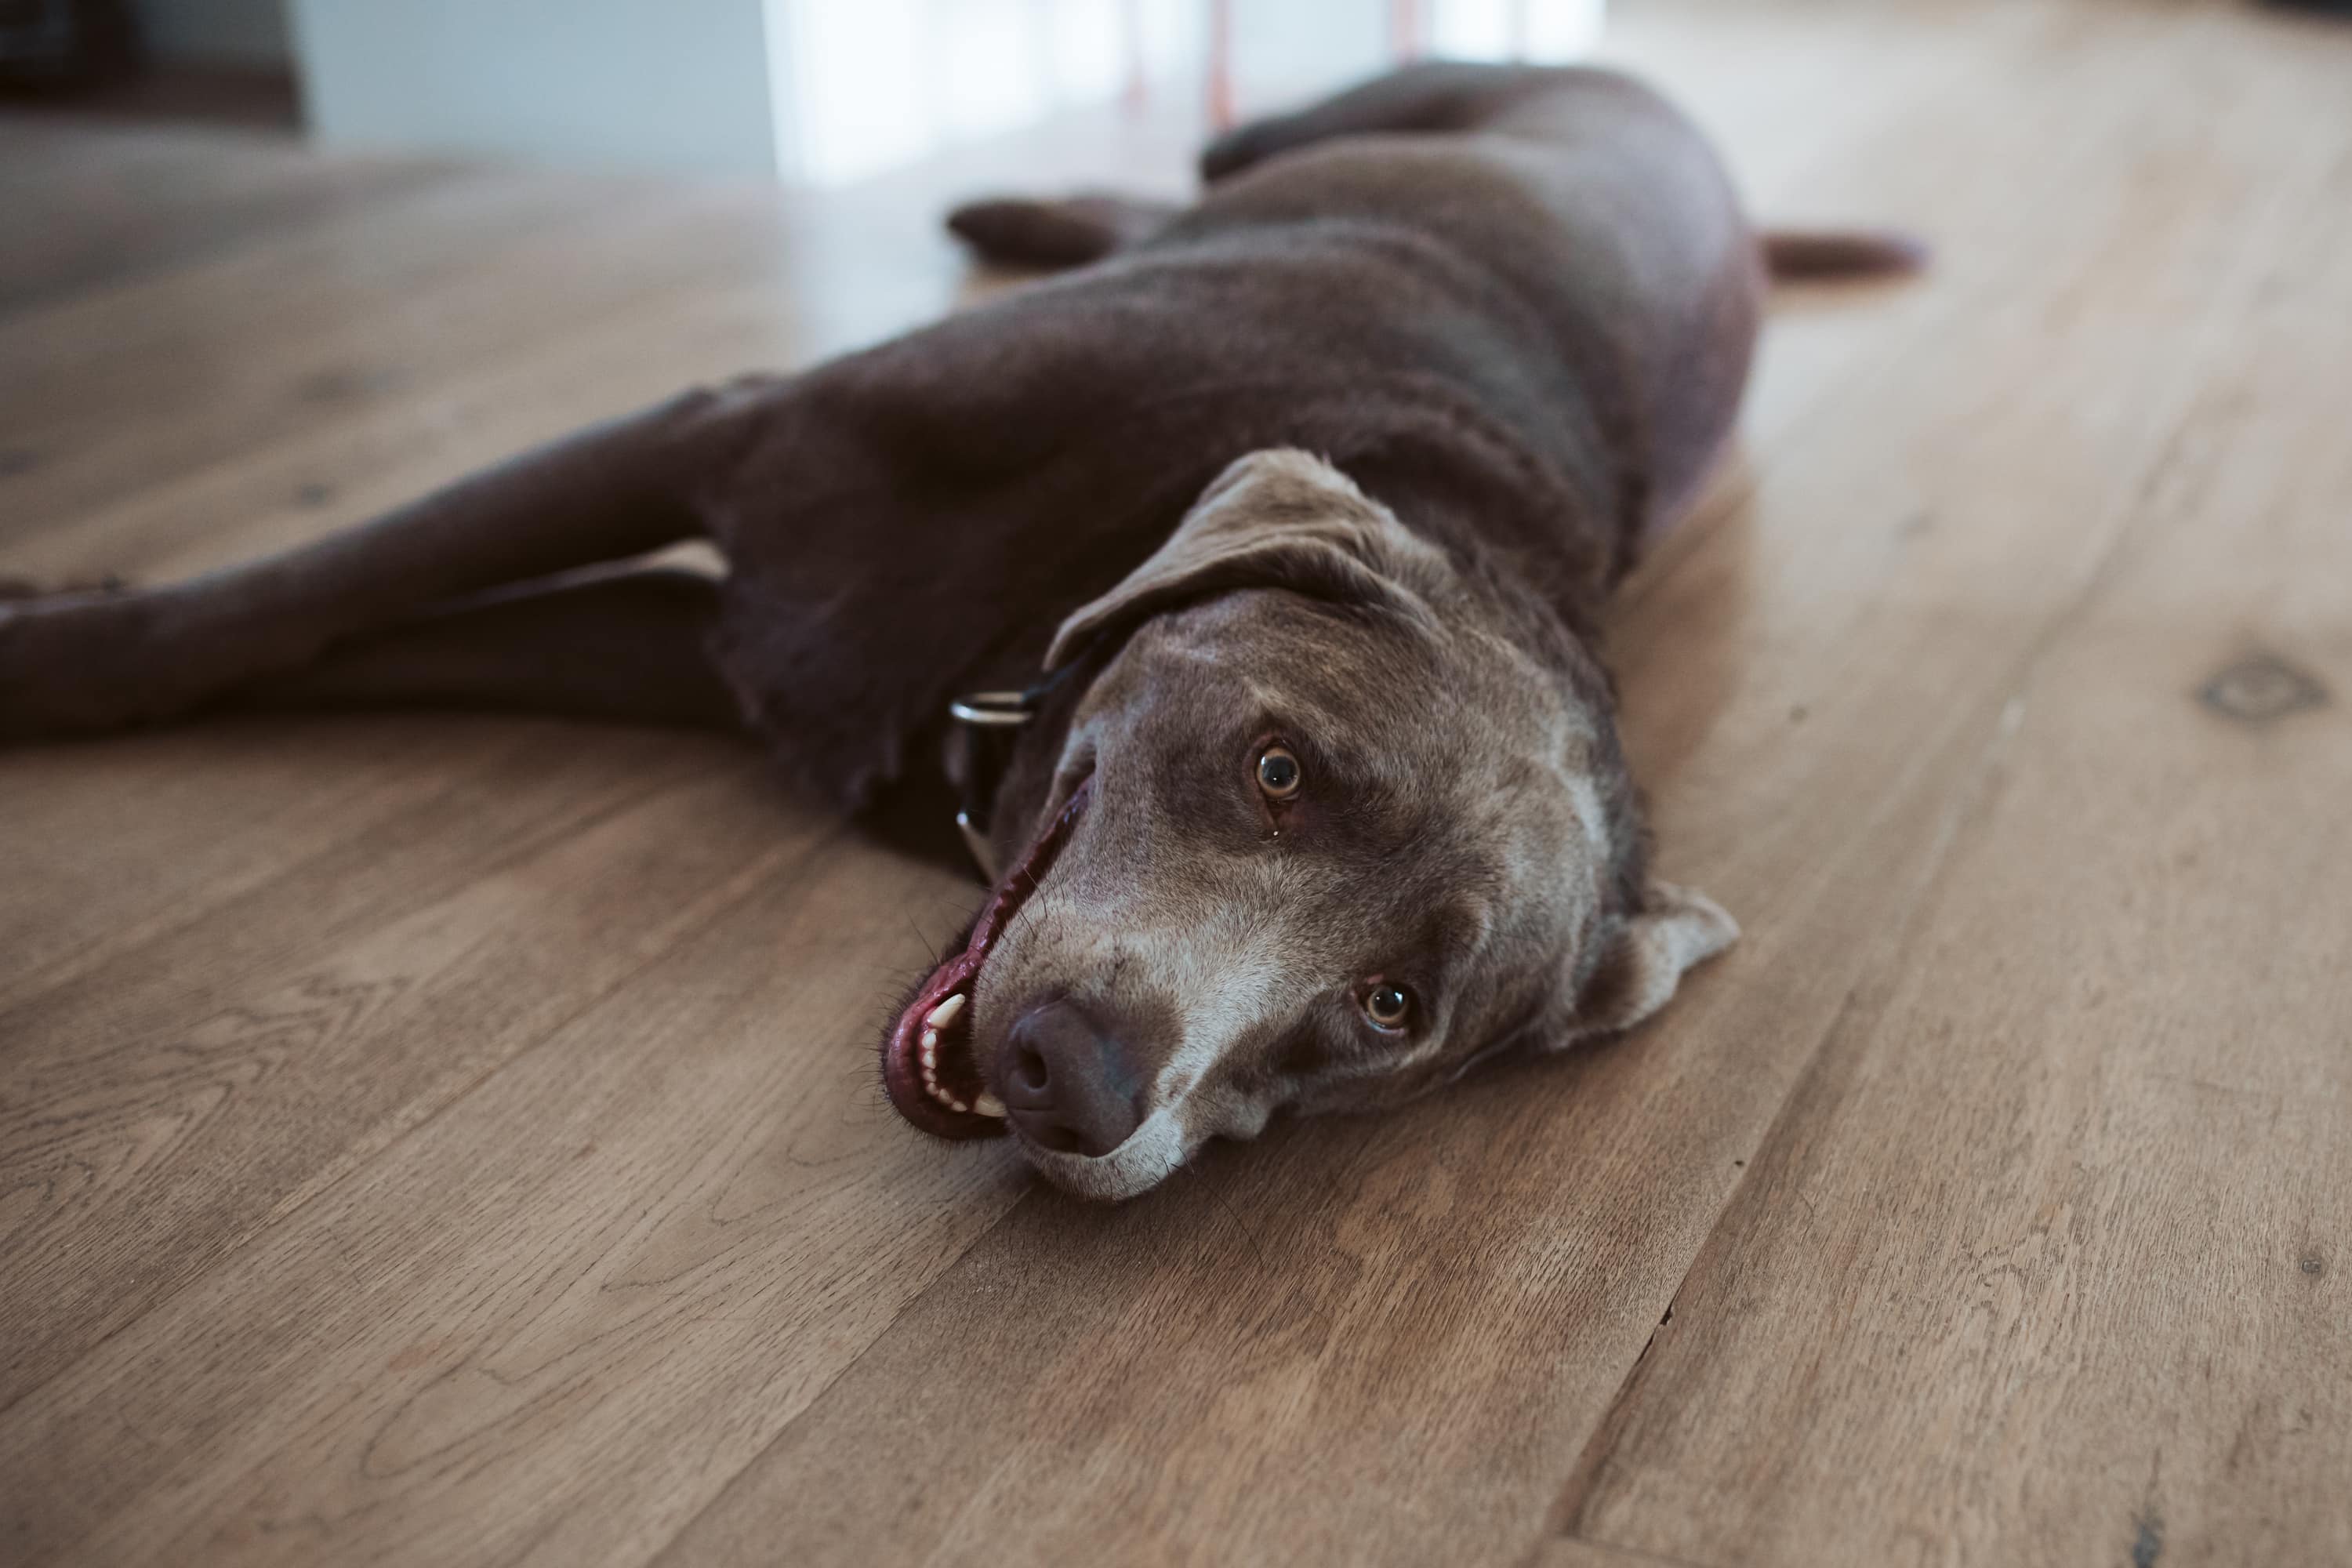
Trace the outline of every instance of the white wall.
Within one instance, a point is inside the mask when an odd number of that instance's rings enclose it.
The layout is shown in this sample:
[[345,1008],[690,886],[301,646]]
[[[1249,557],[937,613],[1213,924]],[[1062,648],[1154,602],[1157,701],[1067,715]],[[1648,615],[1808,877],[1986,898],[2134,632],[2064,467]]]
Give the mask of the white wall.
[[309,120],[314,135],[328,143],[457,152],[591,165],[766,175],[776,171],[775,127],[768,95],[768,57],[760,0],[292,0],[294,31]]
[[290,56],[290,41],[284,0],[131,0],[130,8],[143,43],[154,58],[166,60],[247,66],[283,66]]

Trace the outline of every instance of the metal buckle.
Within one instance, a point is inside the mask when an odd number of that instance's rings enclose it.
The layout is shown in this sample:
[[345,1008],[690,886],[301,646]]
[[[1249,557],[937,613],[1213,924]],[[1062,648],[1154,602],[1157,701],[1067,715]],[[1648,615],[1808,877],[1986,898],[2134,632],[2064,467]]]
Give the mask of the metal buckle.
[[984,881],[993,885],[1000,874],[992,847],[983,830],[974,822],[969,810],[961,809],[956,813],[955,821],[968,852]]
[[971,693],[950,701],[950,712],[952,718],[965,724],[986,728],[1012,728],[1025,725],[1034,717],[1034,702],[1030,693],[1018,690],[992,690]]
[[[959,723],[984,731],[1004,731],[1025,726],[1034,717],[1036,699],[1031,692],[1017,690],[990,690],[971,693],[950,701],[950,716]],[[1000,871],[983,824],[974,815],[982,792],[979,776],[989,762],[976,746],[970,758],[965,805],[956,813],[955,822],[968,851],[984,880],[993,884]]]

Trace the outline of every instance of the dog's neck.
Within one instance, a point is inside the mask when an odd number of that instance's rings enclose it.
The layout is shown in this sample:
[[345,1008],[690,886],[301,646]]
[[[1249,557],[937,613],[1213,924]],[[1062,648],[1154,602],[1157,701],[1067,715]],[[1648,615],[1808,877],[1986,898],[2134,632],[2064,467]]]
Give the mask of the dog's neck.
[[[947,740],[946,772],[958,798],[955,826],[982,880],[995,882],[1005,862],[994,829],[1004,784],[1024,740],[1037,729],[1039,740],[1051,740],[1050,754],[1058,755],[1069,721],[1070,702],[1055,700],[1066,688],[1083,689],[1085,682],[1074,679],[1079,670],[1093,664],[1087,657],[1051,669],[1025,689],[975,691],[950,702],[951,728]],[[1041,715],[1052,717],[1041,726]]]
[[956,827],[981,879],[992,883],[1025,848],[1044,810],[1078,702],[1116,648],[1097,646],[1020,689],[972,692],[950,704],[949,731],[943,744],[944,773],[956,799]]

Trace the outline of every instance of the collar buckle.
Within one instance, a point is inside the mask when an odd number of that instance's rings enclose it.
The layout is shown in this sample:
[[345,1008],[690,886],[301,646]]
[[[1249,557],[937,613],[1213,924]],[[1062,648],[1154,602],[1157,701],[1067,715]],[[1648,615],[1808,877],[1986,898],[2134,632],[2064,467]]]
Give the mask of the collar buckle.
[[1017,728],[1028,724],[1035,715],[1037,697],[1032,690],[987,690],[970,693],[950,701],[949,714],[961,723],[982,728]]
[[950,717],[967,731],[964,799],[954,818],[966,849],[984,880],[993,884],[1000,871],[988,833],[986,818],[1012,735],[1034,719],[1040,694],[1035,690],[995,690],[973,691],[949,702]]

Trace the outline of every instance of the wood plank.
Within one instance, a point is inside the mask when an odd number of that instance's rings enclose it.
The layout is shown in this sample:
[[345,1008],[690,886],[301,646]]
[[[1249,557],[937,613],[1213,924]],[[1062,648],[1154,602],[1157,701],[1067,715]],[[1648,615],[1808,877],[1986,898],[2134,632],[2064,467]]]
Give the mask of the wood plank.
[[[1619,638],[1633,748],[1654,791],[1667,862],[1748,917],[1749,938],[1639,1041],[1466,1089],[1372,1128],[1311,1124],[1202,1168],[1143,1204],[1102,1215],[1039,1194],[981,1243],[674,1543],[676,1563],[763,1561],[784,1541],[800,1562],[1094,1562],[1108,1553],[1357,1562],[1515,1561],[1665,1310],[1702,1238],[1855,991],[1900,955],[1888,936],[1934,879],[1970,801],[1964,785],[2028,658],[2102,568],[2278,242],[2317,193],[2321,154],[2281,155],[2311,103],[2272,97],[2269,58],[2229,58],[2216,16],[2114,12],[2105,32],[2062,17],[2063,47],[1973,82],[1971,100],[1919,106],[1910,134],[1972,140],[2037,220],[2029,253],[1994,256],[2007,302],[1922,345],[1936,371],[1867,384],[1759,460],[1752,519],[1707,537],[1637,601]],[[2195,59],[2221,109],[2210,124],[2179,125],[2169,94],[2145,89]],[[2051,153],[2052,113],[2074,134]]]
[[6,543],[14,549],[135,492],[157,492],[228,454],[287,441],[394,405],[426,408],[436,386],[627,308],[657,309],[675,293],[730,276],[747,245],[773,247],[735,222],[717,222],[695,196],[621,182],[476,174],[363,205],[324,222],[212,260],[0,322],[0,378],[15,460],[5,486]]
[[[1391,1120],[1297,1127],[1115,1212],[1035,1194],[1002,1148],[939,1148],[896,1125],[873,1088],[869,1029],[971,893],[782,804],[739,752],[666,736],[450,720],[247,725],[0,757],[0,1556],[34,1562],[1087,1560],[1527,1561],[1559,1568],[1787,1560],[2126,1559],[2153,1533],[2168,1560],[2328,1555],[2347,1415],[2336,1248],[2345,1228],[2342,920],[2258,921],[2341,880],[2345,580],[2328,412],[2344,403],[2343,159],[2342,58],[2324,32],[2221,9],[2021,6],[1630,11],[1613,47],[1692,95],[1768,215],[1913,222],[1944,247],[1937,275],[1911,289],[1783,300],[1749,415],[1750,461],[1630,592],[1614,642],[1668,863],[1738,909],[1750,933],[1653,1032],[1601,1053],[1502,1075]],[[934,214],[952,187],[1057,185],[1083,168],[1170,180],[1173,142],[1018,137],[839,197],[655,193],[633,214],[586,211],[577,184],[486,175],[261,224],[0,321],[0,367],[44,365],[38,396],[0,374],[0,422],[45,404],[68,465],[0,479],[0,519],[34,518],[0,566],[173,574],[308,535],[582,419],[743,364],[792,363],[929,314],[959,281]],[[2226,658],[2261,645],[2320,675],[2338,705],[2221,740],[2184,697]],[[412,370],[338,402],[289,403],[289,384],[357,345]],[[2081,978],[2127,959],[2174,979],[2099,989]],[[1958,1409],[1918,1442],[1910,1410]]]
[[[338,1184],[0,1417],[0,1471],[15,1560],[508,1561],[530,1549],[565,1562],[642,1560],[891,1321],[901,1306],[1025,1184],[1007,1162],[919,1138],[895,1123],[875,1088],[869,1038],[887,977],[929,952],[904,919],[955,881],[842,839],[815,859],[772,853],[743,868],[726,908],[609,1002],[582,1015],[386,1151],[356,1180]],[[771,801],[741,784],[704,796],[671,837],[694,858],[741,856],[775,816]],[[582,868],[610,859],[584,840],[568,854]]]
[[479,1079],[620,985],[707,915],[742,862],[755,866],[830,827],[781,812],[736,845],[710,844],[687,831],[720,799],[754,792],[766,776],[740,749],[651,734],[549,755],[550,726],[468,780],[428,748],[405,778],[431,784],[350,837],[144,942],[128,940],[71,978],[0,1014],[8,1091],[0,1106],[0,1233],[10,1264],[0,1279],[0,1319],[10,1325],[0,1404],[5,1408],[224,1256],[308,1194],[468,1090]]
[[1602,1545],[1577,1539],[1562,1537],[1545,1541],[1528,1561],[1528,1568],[1701,1568],[1700,1564],[1646,1552]]
[[147,484],[92,510],[18,535],[5,549],[7,570],[37,581],[88,580],[127,570],[138,580],[164,581],[287,546],[359,521],[474,469],[593,421],[650,404],[688,385],[774,364],[787,356],[797,331],[793,313],[772,290],[703,285],[657,295],[626,310],[556,318],[564,324],[503,355],[438,370],[430,382],[257,446],[205,444],[197,466],[164,483]]
[[[1580,1535],[1693,1562],[2315,1563],[2352,1559],[2352,1303],[2343,1276],[2352,1240],[2352,911],[2341,892],[2352,843],[2341,799],[2352,769],[2352,639],[2347,639],[2352,462],[2339,416],[2352,392],[2352,279],[2337,262],[2352,237],[2352,110],[2305,92],[2352,68],[2352,40],[2336,40],[2303,71],[2273,59],[2269,79],[2296,88],[2307,133],[2336,158],[2298,235],[2276,246],[2256,304],[2146,495],[2126,549],[2021,682],[2004,731],[1978,761],[1953,853],[1881,974],[1856,996],[1775,1131],[1562,1503],[1564,1526]],[[2255,656],[2280,657],[2315,679],[2310,706],[2265,720],[2231,719],[2200,699],[2218,673]]]
[[237,722],[0,753],[0,821],[6,822],[9,880],[21,894],[0,901],[0,1020],[16,1005],[125,953],[144,951],[158,938],[405,812],[464,810],[478,797],[465,786],[484,773],[517,773],[519,753],[546,736],[501,727],[391,721],[309,723]]
[[191,264],[265,234],[278,234],[446,177],[448,167],[419,160],[317,159],[290,136],[169,126],[95,125],[86,121],[62,121],[12,111],[0,114],[0,210],[39,217],[0,226],[0,318],[93,289]]

